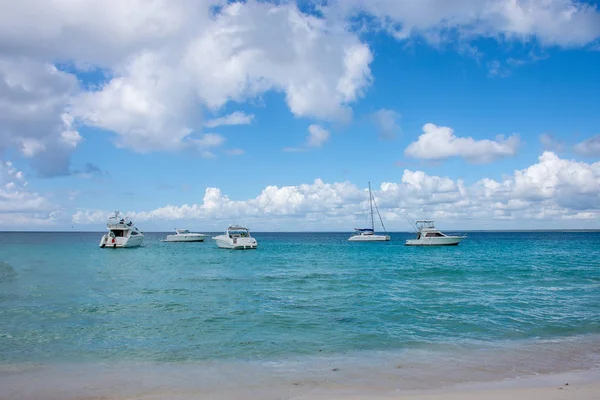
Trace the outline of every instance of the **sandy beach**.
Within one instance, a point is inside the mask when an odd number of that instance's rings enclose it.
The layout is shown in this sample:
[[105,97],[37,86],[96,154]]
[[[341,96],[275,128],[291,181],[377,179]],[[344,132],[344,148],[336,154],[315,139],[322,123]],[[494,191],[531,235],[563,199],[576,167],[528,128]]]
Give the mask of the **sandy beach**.
[[[315,385],[304,382],[300,384],[292,384],[273,381],[267,384],[259,379],[253,384],[249,384],[248,377],[230,375],[217,386],[205,384],[185,378],[179,380],[171,379],[163,384],[149,386],[142,381],[125,379],[108,381],[105,377],[73,376],[71,382],[67,384],[67,377],[50,377],[45,380],[36,380],[33,386],[28,378],[26,386],[24,380],[18,378],[1,380],[0,400],[168,400],[239,400],[243,399],[256,400],[443,400],[498,400],[502,399],[519,400],[600,400],[600,369],[586,371],[578,371],[559,374],[540,375],[511,380],[465,383],[456,385],[437,387],[436,382],[431,382],[431,389],[407,390],[401,383],[394,389],[375,387],[376,377],[371,381],[367,376],[363,384],[357,384],[349,381],[333,383],[322,382]],[[246,383],[240,384],[239,380],[246,379]]]
[[413,391],[402,391],[382,393],[355,393],[347,392],[343,394],[311,396],[292,398],[296,400],[440,400],[538,400],[595,400],[600,399],[600,370],[593,370],[589,371],[580,371],[561,374],[543,375],[513,380],[507,380],[499,382],[477,383],[472,383],[437,389]]

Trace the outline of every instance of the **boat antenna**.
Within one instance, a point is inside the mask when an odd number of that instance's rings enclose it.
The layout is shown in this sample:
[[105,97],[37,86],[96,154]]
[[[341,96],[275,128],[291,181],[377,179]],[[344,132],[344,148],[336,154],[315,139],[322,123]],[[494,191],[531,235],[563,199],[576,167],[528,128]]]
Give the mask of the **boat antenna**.
[[[373,197],[373,202],[375,206],[375,208],[377,212],[379,219],[385,234],[387,234],[387,232],[382,219],[380,213],[378,209],[378,207],[374,198]],[[370,182],[369,184],[369,190],[370,188]],[[371,192],[370,190],[370,194],[371,196]]]

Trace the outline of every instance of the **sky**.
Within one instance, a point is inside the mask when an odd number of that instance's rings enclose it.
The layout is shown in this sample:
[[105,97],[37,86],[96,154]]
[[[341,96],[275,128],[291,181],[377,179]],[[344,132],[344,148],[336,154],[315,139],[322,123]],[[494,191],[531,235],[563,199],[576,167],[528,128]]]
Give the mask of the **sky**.
[[142,231],[166,231],[176,227],[202,231],[220,231],[230,224],[243,224],[256,231],[346,231],[369,226],[368,182],[388,231],[410,231],[407,219],[434,219],[441,230],[600,228],[600,5],[593,1],[557,0],[305,0],[292,1],[152,0],[30,0],[18,2],[0,0],[0,230],[101,231],[113,209],[130,216]]

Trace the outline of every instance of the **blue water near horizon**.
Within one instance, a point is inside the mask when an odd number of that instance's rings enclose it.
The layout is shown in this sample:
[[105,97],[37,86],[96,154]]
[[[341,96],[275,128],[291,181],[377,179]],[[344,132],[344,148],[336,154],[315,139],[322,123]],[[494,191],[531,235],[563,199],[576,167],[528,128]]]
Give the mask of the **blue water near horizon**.
[[161,243],[166,233],[147,233],[143,247],[135,249],[99,249],[100,233],[0,233],[0,363],[103,361],[191,362],[211,360],[276,360],[302,356],[334,357],[341,354],[435,348],[441,346],[481,346],[532,341],[564,340],[600,335],[600,233],[552,232],[473,232],[457,247],[413,248],[402,245],[413,234],[393,232],[391,243],[348,243],[349,233],[255,233],[260,248],[254,251],[230,251],[218,249],[210,238],[204,243]]

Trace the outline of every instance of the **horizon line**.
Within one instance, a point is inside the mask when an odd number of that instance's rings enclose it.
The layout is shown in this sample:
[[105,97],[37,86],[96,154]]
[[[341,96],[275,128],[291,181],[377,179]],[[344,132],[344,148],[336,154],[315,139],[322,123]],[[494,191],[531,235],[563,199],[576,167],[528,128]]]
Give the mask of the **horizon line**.
[[[533,228],[529,229],[464,229],[460,230],[446,229],[443,231],[450,232],[533,232],[600,232],[600,228],[592,228],[588,229],[582,228],[556,228],[540,229]],[[105,230],[0,230],[0,233],[98,233],[105,232]],[[355,230],[325,231],[259,231],[249,230],[255,233],[337,233],[351,233]],[[173,232],[170,230],[166,231],[158,230],[140,230],[144,233],[166,233]],[[386,233],[413,233],[417,231],[382,231]],[[222,232],[222,230],[214,231],[207,230],[203,232],[213,233],[214,232]]]

